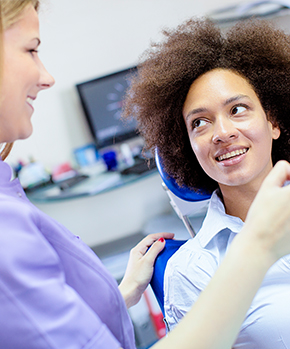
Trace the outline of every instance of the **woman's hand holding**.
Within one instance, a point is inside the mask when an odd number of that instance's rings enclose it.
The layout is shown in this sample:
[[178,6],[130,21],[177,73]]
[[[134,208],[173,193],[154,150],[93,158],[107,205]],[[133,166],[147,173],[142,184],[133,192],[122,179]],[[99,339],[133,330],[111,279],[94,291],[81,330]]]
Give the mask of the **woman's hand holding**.
[[283,256],[290,253],[290,185],[284,186],[285,182],[290,180],[290,164],[285,161],[279,161],[274,167],[271,172],[264,181],[248,213],[243,230],[243,234],[248,234],[251,241],[264,255],[265,250],[270,257],[269,262],[273,263]]
[[119,289],[125,300],[127,307],[128,308],[136,304],[140,299],[152,277],[154,263],[157,256],[163,249],[165,245],[165,239],[172,239],[175,235],[172,233],[155,233],[147,236],[130,251],[130,257],[124,277],[119,287]]

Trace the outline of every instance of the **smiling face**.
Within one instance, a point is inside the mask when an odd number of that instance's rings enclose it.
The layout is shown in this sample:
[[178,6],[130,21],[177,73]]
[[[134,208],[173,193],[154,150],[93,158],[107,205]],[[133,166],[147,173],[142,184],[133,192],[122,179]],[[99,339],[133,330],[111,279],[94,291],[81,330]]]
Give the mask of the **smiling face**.
[[25,9],[19,20],[6,30],[3,35],[4,57],[4,64],[1,91],[0,120],[0,142],[12,142],[18,139],[23,139],[29,137],[32,132],[31,117],[33,113],[33,103],[39,91],[51,87],[54,83],[52,76],[48,74],[38,56],[37,50],[40,43],[39,34],[39,22],[37,13],[32,5],[28,5]]
[[229,70],[215,69],[204,74],[194,81],[190,88],[183,107],[183,114],[192,148],[203,170],[213,179],[218,182],[222,191],[225,186],[238,186],[253,185],[253,188],[258,188],[272,167],[271,152],[273,139],[277,139],[280,134],[279,128],[273,126],[267,117],[255,92],[249,83],[243,77]]

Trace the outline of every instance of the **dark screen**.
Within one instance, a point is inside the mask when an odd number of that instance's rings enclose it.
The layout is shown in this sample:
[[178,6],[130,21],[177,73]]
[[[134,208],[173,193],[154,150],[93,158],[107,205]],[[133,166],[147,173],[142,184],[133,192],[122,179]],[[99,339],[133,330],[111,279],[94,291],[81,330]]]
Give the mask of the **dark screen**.
[[96,142],[98,148],[114,144],[137,136],[136,129],[136,122],[134,119],[127,121],[121,120],[121,115],[122,105],[125,93],[130,84],[130,76],[136,72],[136,67],[135,67],[121,71],[92,80],[81,83],[76,85],[86,117],[90,127],[93,136]]

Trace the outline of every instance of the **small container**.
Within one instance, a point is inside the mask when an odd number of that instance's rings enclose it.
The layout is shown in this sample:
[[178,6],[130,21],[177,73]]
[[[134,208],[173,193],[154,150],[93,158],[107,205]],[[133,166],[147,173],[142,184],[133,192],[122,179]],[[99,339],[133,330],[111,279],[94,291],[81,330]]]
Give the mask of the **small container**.
[[111,150],[111,151],[104,152],[102,156],[105,163],[108,171],[112,171],[117,170],[117,165],[118,165],[117,161],[117,157],[116,152]]
[[97,150],[95,145],[93,144],[88,144],[88,145],[78,148],[74,150],[74,154],[77,162],[80,167],[83,167],[95,164],[99,159],[98,151]]

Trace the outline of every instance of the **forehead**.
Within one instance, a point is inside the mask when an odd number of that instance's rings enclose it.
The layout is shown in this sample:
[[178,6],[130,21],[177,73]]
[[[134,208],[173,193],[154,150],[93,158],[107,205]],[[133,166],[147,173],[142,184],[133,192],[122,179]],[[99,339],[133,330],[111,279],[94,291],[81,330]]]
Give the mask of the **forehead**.
[[188,106],[194,104],[198,104],[199,106],[206,107],[212,103],[229,99],[236,95],[245,95],[256,101],[260,101],[259,100],[254,90],[245,78],[238,74],[230,70],[222,69],[215,69],[198,77],[192,84],[188,92],[184,105],[184,109],[187,109]]
[[39,32],[39,21],[38,14],[32,4],[28,4],[23,10],[12,25],[5,30],[5,33],[14,32],[21,32],[22,30],[22,34],[25,34],[29,32]]

